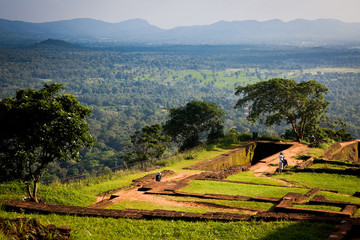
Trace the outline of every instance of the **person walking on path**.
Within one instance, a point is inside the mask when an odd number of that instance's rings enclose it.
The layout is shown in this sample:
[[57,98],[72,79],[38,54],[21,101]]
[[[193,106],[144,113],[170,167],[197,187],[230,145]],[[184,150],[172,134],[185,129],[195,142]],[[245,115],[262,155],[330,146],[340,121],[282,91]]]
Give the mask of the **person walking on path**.
[[282,152],[280,152],[279,159],[279,172],[281,175],[284,165],[284,156]]

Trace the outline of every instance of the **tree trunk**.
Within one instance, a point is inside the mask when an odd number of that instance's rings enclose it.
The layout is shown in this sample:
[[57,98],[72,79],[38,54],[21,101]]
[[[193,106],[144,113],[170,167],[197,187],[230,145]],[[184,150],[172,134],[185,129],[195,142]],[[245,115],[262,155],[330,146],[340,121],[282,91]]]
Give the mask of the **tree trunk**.
[[39,179],[35,179],[34,182],[33,194],[33,198],[34,202],[38,203],[37,194],[38,187],[38,183]]
[[38,203],[37,195],[38,183],[38,179],[34,180],[33,179],[34,187],[32,191],[31,188],[31,183],[29,182],[25,182],[27,189],[28,194],[30,199],[35,202]]
[[302,141],[302,137],[301,132],[300,134],[298,130],[297,132],[296,126],[295,128],[293,124],[293,131],[296,136],[296,138],[297,142],[301,142]]
[[292,121],[290,121],[292,128],[293,131],[296,137],[297,142],[301,142],[302,140],[302,134],[298,131],[296,122]]
[[25,182],[28,194],[29,197],[32,201],[34,199],[33,196],[31,189],[31,187],[29,182]]

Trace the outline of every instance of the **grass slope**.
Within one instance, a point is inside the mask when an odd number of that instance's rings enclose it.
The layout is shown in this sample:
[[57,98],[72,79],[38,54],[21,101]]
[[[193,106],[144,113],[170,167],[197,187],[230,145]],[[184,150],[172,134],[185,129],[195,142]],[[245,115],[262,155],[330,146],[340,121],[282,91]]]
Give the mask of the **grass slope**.
[[285,240],[294,239],[321,240],[326,238],[334,229],[334,225],[322,223],[310,223],[285,221],[271,222],[230,222],[226,223],[213,221],[205,222],[168,221],[158,220],[141,220],[121,219],[85,217],[50,215],[27,214],[11,213],[0,211],[0,216],[8,218],[20,217],[35,218],[39,219],[41,223],[46,225],[51,224],[58,226],[67,225],[72,228],[72,238],[75,240],[79,239],[83,240],[90,239],[196,239],[241,239],[245,240],[252,239],[268,239]]
[[[68,225],[73,229],[73,239],[156,239],[160,238],[173,239],[202,239],[206,238],[217,239],[325,239],[334,229],[334,225],[318,223],[300,223],[288,221],[268,222],[234,222],[226,223],[209,221],[192,223],[180,221],[113,219],[52,215],[28,214],[6,212],[0,209],[0,217],[9,218],[17,217],[38,218],[43,225],[53,224],[57,226]],[[296,188],[290,189],[282,186],[276,180],[256,177],[250,172],[244,172],[227,178],[229,180],[267,184],[279,184],[279,187],[210,181],[192,181],[188,187],[180,190],[184,192],[252,196],[282,197],[290,191],[304,193],[308,192],[308,188],[318,187],[324,189],[339,191],[339,193],[335,193],[323,191],[318,193],[331,200],[360,203],[360,199],[348,195],[354,193],[360,182],[358,176],[346,176],[330,174],[308,173],[276,174],[272,176],[305,188]],[[182,169],[218,156],[240,145],[233,145],[225,148],[215,147],[208,148],[204,147],[160,161],[163,168],[147,172],[136,170],[115,173],[87,179],[76,183],[43,185],[39,185],[39,197],[46,202],[51,203],[78,206],[88,206],[94,204],[97,194],[113,189],[119,188],[131,184],[132,180],[160,170],[167,169],[177,172],[192,171]],[[193,205],[179,204],[175,206],[158,204],[153,202],[135,201],[125,200],[109,208],[113,209],[136,208],[141,209],[160,209],[201,213],[215,211],[235,211],[231,208],[271,211],[275,206],[270,203],[259,203],[248,201],[234,201],[167,196],[167,200],[182,203],[194,203]],[[24,185],[20,182],[0,183],[0,201],[6,199],[20,199],[27,194]],[[339,210],[338,209],[321,206],[307,206],[318,209]],[[0,235],[0,240],[4,237]]]

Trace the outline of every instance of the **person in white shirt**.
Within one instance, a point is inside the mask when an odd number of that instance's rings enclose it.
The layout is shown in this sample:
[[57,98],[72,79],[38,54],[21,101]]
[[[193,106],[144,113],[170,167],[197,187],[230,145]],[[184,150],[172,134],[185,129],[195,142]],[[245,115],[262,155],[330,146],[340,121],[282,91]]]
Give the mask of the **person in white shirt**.
[[281,175],[284,165],[284,156],[282,152],[280,152],[279,159],[279,172]]

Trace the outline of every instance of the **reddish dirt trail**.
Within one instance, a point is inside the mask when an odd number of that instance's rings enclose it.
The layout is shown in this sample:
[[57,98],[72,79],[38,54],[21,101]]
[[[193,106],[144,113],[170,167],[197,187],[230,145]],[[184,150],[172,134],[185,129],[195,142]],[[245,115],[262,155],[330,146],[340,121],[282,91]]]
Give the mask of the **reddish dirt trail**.
[[[114,195],[120,196],[118,197],[112,200],[110,200],[114,203],[116,203],[120,201],[125,199],[130,200],[147,201],[151,201],[158,202],[159,200],[163,200],[164,198],[149,194],[144,194],[144,191],[138,191],[138,187],[136,187],[131,189],[117,192]],[[177,174],[176,175],[163,178],[162,177],[161,183],[164,183],[173,181],[180,180],[193,175],[198,174],[198,172],[181,172]],[[167,200],[167,201],[174,202],[174,201]]]
[[[279,153],[277,153],[273,155],[263,159],[256,164],[250,167],[249,170],[254,172],[256,176],[260,177],[261,176],[265,173],[271,173],[275,172],[278,167],[276,166],[269,166],[269,164],[278,164],[279,157]],[[291,142],[293,143],[286,143],[288,144],[292,144],[292,146],[291,147],[287,149],[282,151],[289,165],[295,165],[301,163],[302,161],[295,158],[295,156],[299,154],[300,153],[305,152],[310,149],[307,145],[296,142]]]
[[[183,202],[172,200],[156,195],[151,194],[147,194],[143,191],[138,191],[139,187],[135,187],[130,189],[117,192],[113,195],[119,196],[111,200],[110,199],[111,204],[115,204],[124,200],[133,201],[140,201],[153,202],[157,204],[161,204],[162,206],[181,207],[209,207],[209,203],[193,202]],[[162,179],[161,183],[165,183],[180,180],[193,175],[198,174],[198,172],[181,172],[175,175],[167,177]],[[235,212],[246,214],[256,214],[258,211],[234,208],[230,208],[212,205],[211,207],[216,208],[226,209],[230,211]],[[98,202],[102,200],[102,198],[98,198]]]

